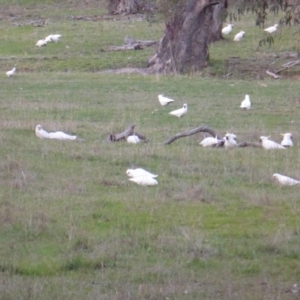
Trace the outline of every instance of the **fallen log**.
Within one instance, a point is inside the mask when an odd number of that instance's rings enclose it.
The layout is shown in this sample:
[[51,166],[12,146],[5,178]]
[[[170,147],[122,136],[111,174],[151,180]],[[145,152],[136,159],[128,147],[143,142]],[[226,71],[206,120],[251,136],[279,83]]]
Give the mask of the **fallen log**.
[[219,139],[220,136],[216,134],[216,132],[211,128],[205,125],[201,125],[201,126],[191,130],[185,132],[179,133],[171,137],[162,143],[165,145],[171,144],[171,143],[180,138],[190,136],[196,134],[200,132],[206,132],[210,134],[214,137],[216,137]]
[[[219,143],[215,146],[218,147],[223,147],[224,145],[224,139],[219,135],[215,132],[215,130],[205,125],[201,125],[201,126],[185,132],[179,133],[171,137],[162,143],[165,145],[171,144],[171,143],[180,138],[190,136],[196,134],[200,132],[204,132],[209,133],[212,137],[216,137],[219,141]],[[253,147],[262,148],[262,146],[260,143],[250,142],[245,141],[238,144],[237,143],[237,147]]]
[[143,50],[145,46],[146,47],[149,47],[158,43],[158,41],[152,40],[138,40],[128,37],[127,36],[124,40],[124,45],[120,46],[112,46],[108,49],[111,51],[118,51],[137,50]]
[[110,134],[108,138],[108,141],[114,142],[124,140],[129,136],[134,134],[134,131],[135,125],[130,125],[126,130],[120,133],[114,134]]
[[250,142],[244,141],[246,142],[242,142],[237,145],[237,147],[249,147],[249,146],[253,147],[262,148],[262,145],[260,143]]
[[120,133],[114,134],[110,134],[107,139],[108,141],[113,142],[123,141],[127,139],[128,136],[135,135],[142,141],[145,142],[147,142],[147,140],[146,136],[143,135],[136,132],[134,132],[135,125],[130,125],[127,129]]

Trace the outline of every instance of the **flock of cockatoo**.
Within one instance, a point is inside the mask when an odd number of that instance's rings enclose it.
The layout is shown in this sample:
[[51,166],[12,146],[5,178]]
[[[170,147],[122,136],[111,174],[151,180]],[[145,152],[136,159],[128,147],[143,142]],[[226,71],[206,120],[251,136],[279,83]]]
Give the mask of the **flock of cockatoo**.
[[57,42],[60,40],[61,36],[60,34],[50,34],[52,35],[48,35],[45,39],[38,40],[36,44],[36,46],[41,47],[45,46],[48,44],[46,43],[54,42],[58,43]]
[[[36,46],[41,47],[45,46],[48,44],[46,43],[55,42],[57,43],[60,39],[62,35],[58,34],[50,34],[52,35],[48,35],[45,39],[38,40],[36,44]],[[12,77],[16,75],[16,67],[13,68],[13,69],[6,72],[7,77]]]
[[[222,29],[222,34],[228,35],[229,34],[232,32],[234,24],[229,24]],[[245,31],[240,31],[235,35],[233,40],[238,42],[239,41],[240,41],[245,37],[246,33]],[[265,29],[263,30],[271,34],[277,31],[278,27],[278,24],[274,24],[274,25]]]
[[[182,108],[169,112],[169,114],[177,117],[180,118],[187,114],[188,110],[188,108],[187,104],[184,104]],[[158,99],[161,105],[164,106],[169,105],[170,103],[174,102],[174,100],[170,98],[163,96],[165,95],[160,94],[159,96],[158,94]]]
[[[127,169],[126,174],[130,177],[129,180],[143,186],[151,186],[159,184],[155,178],[158,176],[153,174],[140,168],[137,169]],[[223,144],[226,149],[237,147],[237,136],[232,133],[227,133],[221,140],[216,137],[205,137],[200,143],[201,146],[206,147],[215,147]],[[293,138],[291,133],[285,133],[280,144],[270,140],[270,136],[261,136],[260,141],[263,148],[268,150],[273,149],[286,149],[293,146]],[[37,125],[35,129],[35,133],[38,138],[43,139],[66,140],[78,140],[77,136],[68,134],[61,131],[52,132],[48,132],[43,129],[41,125]],[[273,174],[273,176],[281,185],[293,185],[300,184],[300,181],[291,178],[277,173]],[[51,42],[57,42],[61,39],[61,34],[52,34],[43,39],[37,41],[36,46],[41,47],[45,46]],[[187,114],[188,110],[187,104],[185,103],[182,108],[169,112],[169,114],[180,118]],[[166,106],[174,102],[174,99],[169,98],[161,94],[162,95],[158,95],[158,100],[162,106]],[[247,93],[244,100],[241,103],[240,108],[248,111],[251,107],[251,102],[250,97]],[[132,135],[127,137],[127,142],[133,144],[141,143],[141,141],[137,135]],[[222,33],[226,35],[230,34],[233,29],[233,24],[229,24],[222,29]],[[278,27],[278,23],[263,30],[271,34],[277,31]],[[245,36],[245,31],[241,31],[234,36],[234,41],[241,41]],[[13,77],[16,73],[16,66],[13,69],[6,72],[6,77]]]
[[[153,174],[140,168],[136,169],[127,169],[126,174],[130,177],[129,180],[143,186],[153,186],[158,184],[157,180],[155,179],[158,175]],[[226,149],[234,148],[238,146],[237,137],[234,133],[226,133],[222,140],[217,137],[205,137],[199,144],[204,147],[217,147],[222,145]],[[270,140],[270,136],[260,136],[261,145],[265,150],[276,149],[286,149],[293,146],[293,137],[291,133],[280,134],[284,137],[283,138],[280,144],[274,141]],[[78,136],[68,134],[61,131],[49,132],[43,129],[41,125],[36,125],[35,132],[36,136],[41,139],[68,140],[81,140],[76,137]],[[273,178],[283,185],[297,185],[300,181],[275,173]],[[187,114],[187,104],[184,104],[182,108],[170,112],[170,114],[180,118]],[[248,111],[251,107],[251,102],[250,97],[247,93],[244,99],[239,107]],[[159,103],[164,106],[174,102],[174,100],[159,94],[158,96]],[[140,142],[138,135],[131,135],[126,138],[128,143],[136,144]]]

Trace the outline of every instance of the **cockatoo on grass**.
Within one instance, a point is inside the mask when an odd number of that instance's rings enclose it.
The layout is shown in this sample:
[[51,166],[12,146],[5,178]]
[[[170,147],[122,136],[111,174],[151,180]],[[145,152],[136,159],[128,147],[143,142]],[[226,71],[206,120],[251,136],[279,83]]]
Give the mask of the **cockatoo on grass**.
[[251,104],[250,97],[249,95],[245,95],[245,99],[241,102],[240,108],[243,108],[245,110],[249,110],[251,108]]
[[285,133],[280,135],[284,136],[283,137],[283,140],[281,141],[281,145],[285,147],[292,147],[293,145],[293,137],[291,133]]
[[136,168],[138,169],[127,169],[126,174],[130,177],[150,177],[154,178],[159,176],[154,174],[153,174],[141,168]]
[[246,33],[243,31],[241,31],[235,35],[234,40],[235,41],[241,41],[244,37]]
[[232,31],[233,27],[233,24],[228,24],[227,26],[222,29],[222,33],[227,35],[228,34]]
[[41,47],[46,46],[47,45],[47,41],[42,39],[43,40],[38,40],[38,43],[37,41],[36,46]]
[[268,150],[273,149],[286,149],[285,147],[271,140],[269,140],[270,136],[269,137],[263,136],[261,136],[260,139],[261,143],[263,148]]
[[188,111],[188,107],[187,104],[184,104],[183,107],[177,110],[172,111],[168,114],[173,115],[179,118],[183,117],[187,112]]
[[217,137],[207,137],[205,138],[198,144],[201,145],[204,147],[213,147],[217,145],[218,145],[219,141],[218,141]]
[[141,142],[138,136],[134,135],[129,136],[127,138],[127,142],[129,143],[136,144]]
[[300,184],[300,180],[299,182],[298,180],[297,180],[277,173],[273,174],[273,178],[275,178],[280,184],[285,185],[291,186],[294,185]]
[[158,97],[159,101],[162,106],[165,106],[173,102],[174,102],[174,100],[164,96],[165,95],[160,94],[162,95],[158,95]]
[[274,26],[269,27],[263,30],[269,33],[273,33],[277,31],[278,27],[278,24],[274,24]]
[[41,125],[37,125],[35,129],[35,132],[36,136],[42,139],[48,139],[65,140],[74,140],[78,137],[76,136],[67,134],[63,132],[59,131],[55,132],[51,132],[49,133],[43,129]]
[[127,179],[129,180],[143,186],[151,186],[158,185],[158,184],[157,180],[152,177],[148,176],[142,176],[140,177],[134,177]]
[[16,67],[13,68],[13,69],[6,72],[7,77],[11,77],[15,75],[16,73]]
[[55,34],[51,35],[51,41],[56,42],[56,43],[60,40],[61,36],[60,34]]
[[237,142],[236,140],[237,136],[236,135],[231,133],[227,133],[224,137],[225,138],[223,138],[225,142],[224,143],[224,147],[227,148],[232,148],[237,146]]

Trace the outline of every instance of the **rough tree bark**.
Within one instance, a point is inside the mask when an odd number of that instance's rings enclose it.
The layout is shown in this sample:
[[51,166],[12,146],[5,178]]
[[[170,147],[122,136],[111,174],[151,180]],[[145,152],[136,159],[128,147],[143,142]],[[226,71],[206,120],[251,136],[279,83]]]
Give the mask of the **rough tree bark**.
[[217,41],[223,39],[222,35],[223,19],[224,19],[226,10],[228,6],[228,1],[226,0],[224,1],[219,1],[219,4],[215,5],[213,8],[213,12],[210,29],[210,34],[208,38],[209,43]]
[[187,0],[181,7],[172,20],[166,24],[165,34],[161,40],[157,53],[149,60],[148,66],[151,73],[187,73],[200,71],[208,65],[208,45],[213,28],[212,25],[214,19],[213,15],[215,6],[221,3],[225,3],[225,0],[213,1],[215,0]]

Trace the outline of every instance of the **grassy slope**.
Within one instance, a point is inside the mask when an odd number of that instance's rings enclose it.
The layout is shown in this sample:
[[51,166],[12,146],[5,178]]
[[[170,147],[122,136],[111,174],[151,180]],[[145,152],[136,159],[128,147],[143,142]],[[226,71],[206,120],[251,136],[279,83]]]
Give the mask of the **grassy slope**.
[[[19,74],[10,80],[3,77],[0,99],[1,149],[0,178],[0,294],[3,299],[158,299],[290,299],[290,294],[284,292],[299,279],[299,192],[297,187],[281,188],[271,180],[272,173],[277,172],[300,178],[298,91],[298,83],[294,81],[223,80],[198,76],[152,77],[104,75],[83,72],[127,65],[128,57],[132,57],[133,65],[139,65],[152,50],[126,53],[105,53],[99,57],[98,49],[121,43],[124,35],[129,34],[141,38],[158,37],[160,31],[143,23],[123,20],[123,26],[110,22],[78,22],[72,34],[72,21],[66,19],[62,10],[61,17],[45,28],[12,27],[7,23],[2,25],[7,34],[6,42],[1,47],[1,72],[17,61]],[[260,135],[272,135],[273,139],[280,141],[280,132],[294,132],[295,147],[286,151],[265,151],[251,148],[228,151],[220,149],[203,149],[198,144],[203,135],[181,139],[168,146],[159,144],[171,135],[203,124],[210,125],[222,134],[228,130],[237,134],[239,140],[257,141]],[[136,123],[137,131],[149,137],[149,143],[135,146],[124,143],[106,143],[108,133],[121,131],[131,123]],[[144,188],[127,181],[125,169],[136,166],[143,167],[158,174],[159,186],[152,188]],[[35,124],[42,124],[48,131],[61,130],[76,134],[87,141],[70,143],[38,140],[34,134]],[[44,49],[35,49],[32,41],[60,28],[67,30],[60,43]],[[181,119],[173,118],[166,113],[188,102],[189,114]],[[171,107],[159,107],[156,94],[163,92],[177,101]],[[254,38],[237,45],[230,42],[227,54],[238,51],[246,57],[239,47],[252,49],[254,42]],[[250,93],[254,108],[248,112],[240,111],[238,107],[245,93]],[[215,44],[210,52],[225,56],[222,45]],[[105,37],[96,44],[94,34],[100,26]],[[83,35],[88,49],[80,55]],[[43,55],[61,57],[50,61],[41,59]],[[64,52],[70,44],[70,53]]]

